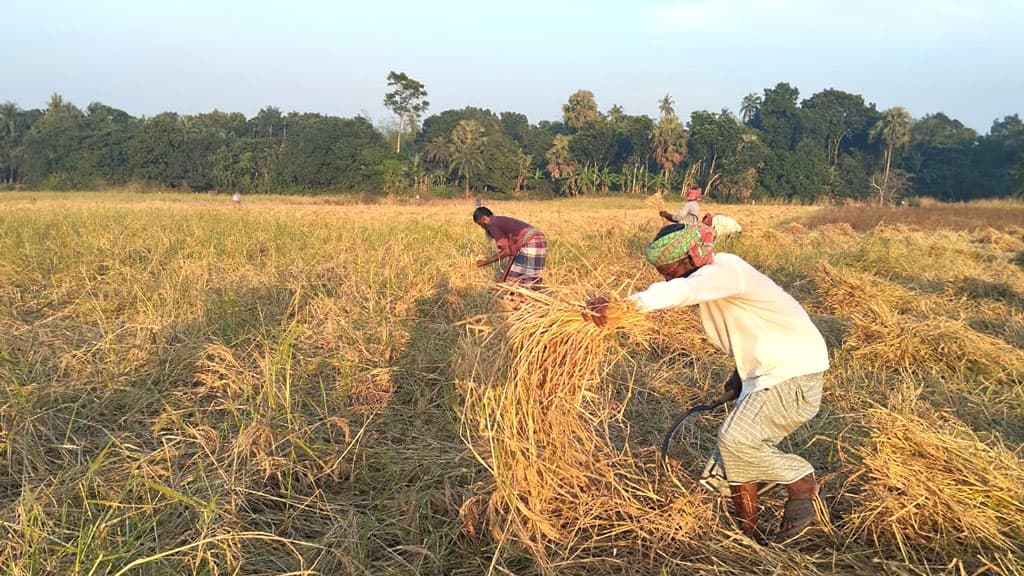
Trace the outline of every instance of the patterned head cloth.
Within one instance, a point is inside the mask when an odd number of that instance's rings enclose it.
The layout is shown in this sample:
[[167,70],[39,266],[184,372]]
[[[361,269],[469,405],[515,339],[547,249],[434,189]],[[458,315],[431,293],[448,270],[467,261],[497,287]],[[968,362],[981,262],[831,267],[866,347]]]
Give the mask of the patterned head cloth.
[[700,224],[687,226],[658,238],[649,244],[645,252],[646,260],[656,267],[681,260],[688,255],[692,258],[693,264],[697,267],[709,264],[713,261],[713,234],[710,228]]
[[691,188],[687,191],[686,198],[689,201],[697,200],[701,194],[701,188]]

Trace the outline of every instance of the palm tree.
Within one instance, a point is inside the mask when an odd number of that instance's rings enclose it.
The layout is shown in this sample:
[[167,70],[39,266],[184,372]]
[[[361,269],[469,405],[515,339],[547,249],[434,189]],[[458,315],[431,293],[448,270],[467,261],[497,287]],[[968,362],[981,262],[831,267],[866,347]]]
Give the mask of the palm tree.
[[560,134],[555,136],[551,146],[545,156],[547,163],[547,167],[552,179],[556,181],[566,179],[568,183],[566,187],[567,191],[570,195],[574,194],[573,182],[577,170],[577,166],[569,150],[570,136]]
[[686,158],[688,135],[685,131],[673,108],[671,97],[667,95],[658,103],[661,114],[658,124],[654,130],[654,151],[655,159],[662,168],[663,186],[667,188],[669,175],[676,166]]
[[600,116],[594,96],[593,92],[586,90],[578,90],[570,96],[567,104],[563,105],[563,120],[566,125],[577,131],[590,122],[597,120]]
[[875,141],[881,138],[885,145],[883,158],[885,165],[881,187],[875,186],[880,191],[880,203],[884,202],[884,198],[889,186],[892,159],[897,151],[906,146],[910,140],[910,130],[912,119],[909,113],[902,107],[894,107],[885,111],[882,117],[871,130],[869,134],[870,141]]
[[427,161],[445,168],[450,160],[451,152],[450,143],[443,137],[439,136],[432,139],[425,144],[423,150],[425,158]]
[[666,94],[659,102],[659,110],[662,117],[671,116],[675,116],[675,112],[673,107],[674,103],[670,95]]
[[532,165],[533,155],[517,152],[518,164],[518,171],[515,185],[513,189],[513,193],[519,193],[525,185],[529,177],[530,169]]
[[743,98],[740,109],[740,116],[744,124],[749,124],[758,111],[762,103],[762,97],[755,93],[750,93]]
[[470,179],[472,174],[483,168],[484,164],[483,152],[486,139],[482,126],[474,120],[463,120],[452,130],[449,161],[453,170],[457,171],[459,176],[465,179],[465,197],[470,197]]

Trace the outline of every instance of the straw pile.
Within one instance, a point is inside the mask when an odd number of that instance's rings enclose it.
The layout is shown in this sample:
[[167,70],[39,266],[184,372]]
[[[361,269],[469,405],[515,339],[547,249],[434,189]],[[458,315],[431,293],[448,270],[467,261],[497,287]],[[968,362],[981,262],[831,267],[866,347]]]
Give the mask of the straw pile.
[[[870,439],[858,453],[862,461],[862,493],[850,519],[849,534],[872,539],[878,548],[900,550],[905,560],[914,562],[959,559],[977,561],[975,557],[998,554],[1017,557],[1016,574],[1024,568],[1020,561],[1024,553],[1024,468],[1019,458],[997,441],[983,442],[964,422],[940,415],[923,418],[876,408],[868,413]],[[928,558],[914,557],[923,550]]]
[[615,549],[636,551],[689,542],[712,525],[710,505],[695,486],[659,486],[656,480],[661,469],[652,451],[646,458],[632,455],[626,441],[629,431],[621,415],[624,405],[600,379],[614,349],[608,337],[614,328],[636,334],[646,330],[645,317],[621,302],[609,304],[609,326],[602,330],[582,318],[583,308],[534,293],[520,293],[521,303],[507,318],[507,334],[501,335],[506,372],[494,383],[473,384],[466,392],[463,433],[467,443],[494,479],[463,505],[461,515],[468,525],[483,524],[498,542],[512,541],[528,551],[543,571],[553,570],[556,563],[617,555]]

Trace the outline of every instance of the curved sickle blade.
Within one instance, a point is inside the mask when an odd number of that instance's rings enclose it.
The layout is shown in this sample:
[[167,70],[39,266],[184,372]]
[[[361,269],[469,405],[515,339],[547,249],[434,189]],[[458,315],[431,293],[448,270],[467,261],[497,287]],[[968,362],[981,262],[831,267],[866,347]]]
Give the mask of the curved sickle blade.
[[720,404],[705,404],[695,406],[689,409],[677,418],[669,428],[663,440],[661,448],[661,454],[662,458],[667,458],[669,447],[672,439],[686,419],[696,414],[703,412],[712,410]]

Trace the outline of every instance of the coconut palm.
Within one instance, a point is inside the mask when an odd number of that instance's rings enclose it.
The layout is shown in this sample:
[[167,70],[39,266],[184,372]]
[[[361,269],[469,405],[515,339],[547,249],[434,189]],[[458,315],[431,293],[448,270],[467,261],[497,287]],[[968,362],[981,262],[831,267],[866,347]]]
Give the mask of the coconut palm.
[[743,98],[740,109],[740,116],[744,124],[749,124],[758,111],[762,103],[762,97],[755,93],[750,93]]
[[882,117],[870,131],[869,138],[873,141],[882,140],[885,145],[883,156],[885,166],[880,188],[876,186],[880,193],[880,203],[884,202],[884,197],[889,187],[892,160],[895,154],[909,143],[912,119],[909,113],[902,107],[894,107],[885,111]]
[[574,192],[573,184],[577,166],[569,150],[570,136],[560,134],[555,136],[551,146],[545,156],[547,163],[547,167],[552,179],[556,181],[563,180],[567,181],[566,192],[573,196]]
[[655,159],[662,168],[663,187],[667,189],[669,176],[674,168],[686,158],[688,135],[675,113],[670,96],[666,95],[659,103],[659,108],[662,114],[657,125],[654,130],[654,153]]
[[670,95],[666,94],[659,102],[659,110],[662,117],[671,116],[675,116],[674,106],[674,102]]
[[470,179],[472,174],[482,169],[484,165],[484,158],[483,154],[486,140],[482,126],[474,120],[461,120],[451,133],[450,155],[449,160],[451,168],[457,172],[459,177],[464,178],[465,182],[465,197],[470,197]]

